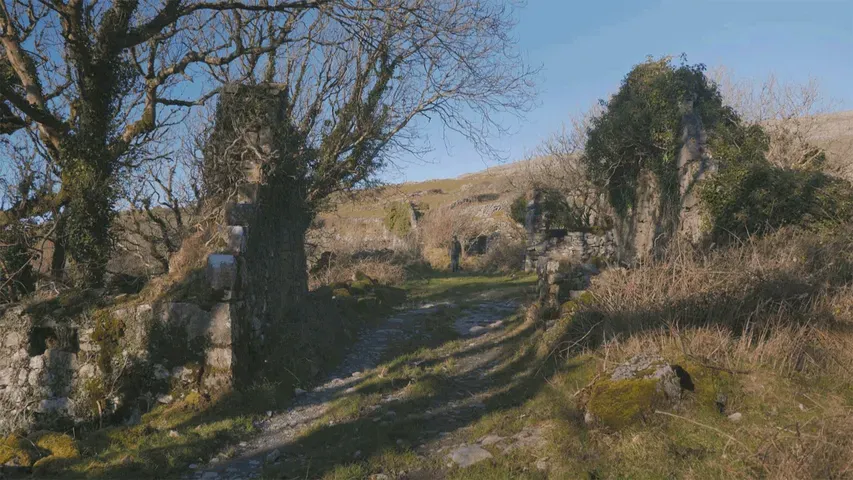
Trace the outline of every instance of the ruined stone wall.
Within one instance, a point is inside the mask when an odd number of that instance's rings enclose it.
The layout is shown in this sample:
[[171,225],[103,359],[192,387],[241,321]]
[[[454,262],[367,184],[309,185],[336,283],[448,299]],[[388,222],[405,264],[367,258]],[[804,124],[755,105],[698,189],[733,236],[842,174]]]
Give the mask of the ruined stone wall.
[[528,270],[538,273],[539,283],[538,287],[540,300],[546,303],[558,305],[576,296],[589,286],[589,277],[598,273],[598,266],[615,261],[617,251],[615,239],[612,232],[597,234],[582,232],[568,232],[563,236],[551,237],[529,248],[526,261]]
[[660,258],[675,240],[684,240],[696,244],[702,241],[703,229],[697,187],[716,168],[711,154],[707,146],[707,133],[691,102],[683,103],[681,145],[675,163],[678,184],[676,192],[664,192],[655,174],[648,170],[641,172],[637,182],[635,204],[623,217],[617,218],[615,226],[619,260],[625,264],[632,265],[650,258]]
[[[115,305],[72,315],[60,307],[50,312],[30,311],[22,305],[7,309],[0,317],[0,436],[12,431],[59,427],[99,419],[109,420],[119,412],[125,417],[136,417],[152,405],[170,402],[175,396],[194,391],[220,391],[231,384],[231,327],[228,313],[217,307],[206,310],[192,303],[126,304],[110,300]],[[120,329],[115,348],[106,344],[107,328]]]

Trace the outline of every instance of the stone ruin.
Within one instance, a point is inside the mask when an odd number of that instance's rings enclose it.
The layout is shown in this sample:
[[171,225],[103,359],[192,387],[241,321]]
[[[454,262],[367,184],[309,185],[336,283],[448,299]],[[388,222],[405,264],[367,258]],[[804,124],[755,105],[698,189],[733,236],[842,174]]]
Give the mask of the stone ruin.
[[[127,415],[138,415],[139,407],[172,401],[169,392],[196,389],[216,391],[231,385],[231,324],[228,311],[217,305],[208,310],[192,303],[162,302],[158,303],[119,304],[115,309],[107,307],[94,316],[73,311],[73,306],[51,305],[52,309],[18,306],[7,309],[0,317],[0,434],[21,430],[58,426],[105,417],[120,411]],[[110,338],[110,324],[122,329],[121,335]],[[165,348],[174,350],[172,354],[165,354]]]
[[698,115],[694,110],[692,102],[686,102],[681,105],[682,113],[681,147],[676,160],[678,191],[664,197],[656,175],[647,170],[641,171],[637,183],[635,206],[621,216],[617,215],[613,232],[618,247],[617,255],[620,262],[626,265],[634,265],[650,259],[660,258],[674,241],[685,241],[691,244],[700,244],[704,239],[697,187],[704,179],[715,171],[716,165],[707,144],[707,134]]
[[[14,306],[0,312],[0,436],[13,431],[28,431],[39,428],[54,428],[116,415],[130,420],[157,403],[170,403],[174,396],[192,391],[218,393],[226,391],[243,379],[248,379],[256,368],[253,352],[260,349],[265,337],[264,318],[251,303],[267,305],[263,298],[253,298],[247,294],[252,281],[266,281],[249,276],[249,231],[258,214],[256,204],[263,179],[259,162],[247,161],[236,194],[226,202],[218,233],[222,248],[208,256],[203,277],[215,301],[126,300],[124,295],[105,297],[103,291],[90,291],[99,307],[78,309],[60,298],[28,306]],[[260,150],[269,153],[271,140],[268,127],[275,119],[260,122],[253,138]],[[266,251],[256,256],[269,263],[274,263]],[[266,237],[254,246],[262,250],[270,240]],[[221,95],[235,97],[238,91],[226,89]],[[304,258],[295,258],[292,264],[305,266]],[[269,269],[255,268],[265,276]]]
[[578,295],[589,285],[589,276],[597,274],[601,264],[617,263],[629,266],[662,256],[674,240],[681,240],[695,245],[704,241],[697,186],[717,168],[707,144],[707,134],[691,102],[683,102],[682,107],[681,149],[676,160],[678,183],[678,190],[672,198],[663,198],[656,176],[648,171],[641,172],[638,180],[636,205],[621,217],[617,215],[612,230],[593,232],[557,230],[547,228],[547,214],[541,211],[536,194],[528,203],[525,224],[528,237],[528,246],[525,261],[525,271],[536,271],[539,275],[539,297],[556,306]]
[[530,272],[535,271],[539,278],[538,290],[540,300],[547,304],[558,305],[577,297],[589,286],[590,276],[599,274],[599,266],[612,262],[616,259],[617,245],[612,231],[600,233],[578,231],[572,232],[562,229],[549,229],[544,226],[549,223],[541,212],[535,194],[533,199],[528,202],[525,220],[525,227],[528,237],[528,244],[525,259],[525,271]]

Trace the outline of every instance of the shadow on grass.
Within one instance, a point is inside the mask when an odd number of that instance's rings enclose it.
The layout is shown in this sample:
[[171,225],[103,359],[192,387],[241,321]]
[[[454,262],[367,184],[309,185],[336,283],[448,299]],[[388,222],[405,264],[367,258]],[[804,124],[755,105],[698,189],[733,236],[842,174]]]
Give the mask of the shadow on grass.
[[[439,327],[433,335],[424,335],[394,351],[397,358],[361,378],[349,396],[337,391],[338,399],[357,401],[366,397],[404,389],[408,392],[404,397],[382,402],[376,410],[316,425],[291,445],[272,447],[282,449],[283,462],[278,473],[316,478],[348,464],[364,465],[364,460],[377,455],[413,455],[410,447],[437,439],[442,432],[452,431],[469,425],[485,415],[516,407],[536,395],[545,382],[545,376],[518,375],[532,367],[535,358],[534,347],[524,344],[534,330],[508,322],[515,329],[510,335],[490,337],[484,344],[469,345],[451,355],[418,359],[418,352],[429,356],[456,338]],[[188,463],[204,464],[210,455],[252,433],[252,423],[267,411],[284,408],[289,394],[270,385],[265,388],[232,393],[206,405],[184,406],[177,404],[155,412],[131,433],[151,436],[148,441],[122,444],[122,435],[110,436],[110,429],[89,436],[88,475],[103,478],[172,478],[186,472]],[[476,370],[489,372],[482,377],[471,372],[447,373],[433,367],[449,357],[461,363],[495,349],[499,352]],[[484,279],[474,276],[476,287],[457,284],[454,293],[471,293],[517,286],[498,277]],[[405,371],[413,368],[423,373],[412,383]],[[466,405],[472,396],[484,396],[484,401]],[[170,430],[179,432],[179,440],[168,437]],[[171,409],[177,411],[176,415],[163,415]],[[441,319],[446,322],[454,320],[451,316]],[[253,458],[263,459],[266,451]],[[403,359],[411,357],[416,365]],[[162,421],[156,415],[170,418]],[[76,476],[70,470],[65,476]],[[352,456],[359,451],[359,460]]]

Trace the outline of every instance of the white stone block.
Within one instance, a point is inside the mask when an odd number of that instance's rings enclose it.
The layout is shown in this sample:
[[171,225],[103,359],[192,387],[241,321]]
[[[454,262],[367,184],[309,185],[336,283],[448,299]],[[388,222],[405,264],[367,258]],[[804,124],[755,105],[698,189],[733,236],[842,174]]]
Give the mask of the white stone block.
[[230,254],[212,254],[208,256],[207,267],[207,279],[211,288],[216,291],[231,291],[235,287],[237,276],[237,262],[235,257]]
[[235,255],[241,255],[246,252],[247,242],[247,227],[241,226],[225,226],[223,228],[228,250],[231,253]]

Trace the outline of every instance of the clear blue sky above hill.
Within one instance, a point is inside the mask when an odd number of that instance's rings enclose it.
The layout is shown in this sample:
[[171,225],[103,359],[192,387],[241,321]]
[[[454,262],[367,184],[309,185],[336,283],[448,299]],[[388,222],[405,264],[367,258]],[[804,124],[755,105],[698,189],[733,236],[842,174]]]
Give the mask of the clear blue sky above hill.
[[[515,134],[493,141],[511,161],[522,159],[572,115],[584,111],[596,101],[614,92],[623,76],[648,55],[658,56],[686,54],[690,63],[703,63],[711,67],[725,65],[739,78],[762,80],[773,72],[781,81],[806,81],[811,77],[817,78],[826,96],[841,103],[839,109],[853,109],[853,0],[607,0],[585,1],[555,0],[528,0],[527,6],[518,12],[518,25],[515,33],[522,51],[532,64],[543,66],[537,81],[539,95],[536,108],[522,121],[509,120]],[[403,158],[382,177],[389,183],[451,177],[500,164],[493,159],[484,158],[462,139],[451,136],[445,139],[437,125],[427,132],[435,149],[421,160]]]

